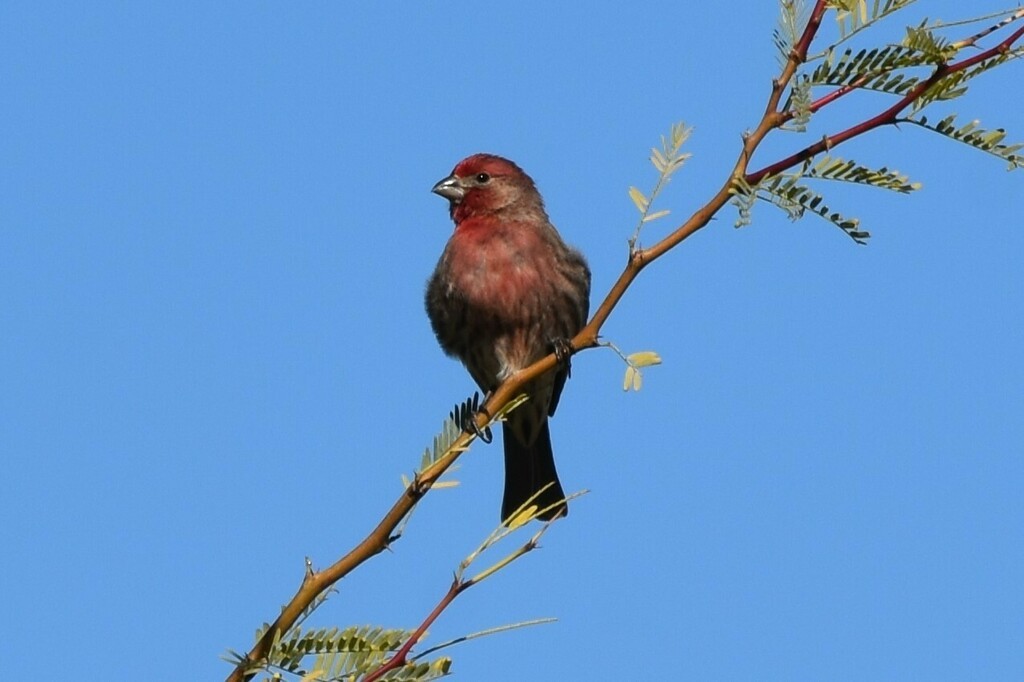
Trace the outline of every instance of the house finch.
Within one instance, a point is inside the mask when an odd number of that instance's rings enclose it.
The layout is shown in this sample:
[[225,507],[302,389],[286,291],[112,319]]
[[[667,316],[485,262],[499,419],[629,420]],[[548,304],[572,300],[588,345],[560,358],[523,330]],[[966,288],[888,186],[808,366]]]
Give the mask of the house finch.
[[[481,390],[491,393],[509,376],[552,352],[556,345],[574,337],[587,322],[591,274],[582,254],[565,244],[550,221],[533,180],[514,163],[497,155],[475,154],[458,163],[451,174],[433,187],[432,191],[448,199],[455,229],[426,287],[426,308],[433,329],[444,352],[461,360]],[[570,369],[566,365],[532,382],[524,389],[531,399],[511,413],[502,427],[506,476],[501,516],[504,521],[544,485],[552,484],[533,502],[542,509],[565,498],[555,469],[547,418],[554,413]],[[540,515],[545,521],[568,512],[564,503]]]

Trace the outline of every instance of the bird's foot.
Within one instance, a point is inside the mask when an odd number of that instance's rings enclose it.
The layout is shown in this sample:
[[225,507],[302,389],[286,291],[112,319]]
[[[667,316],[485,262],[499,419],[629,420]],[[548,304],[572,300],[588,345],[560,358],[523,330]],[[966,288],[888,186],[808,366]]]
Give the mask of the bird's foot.
[[483,414],[489,421],[493,418],[485,408],[482,408],[468,420],[466,425],[467,429],[483,442],[489,444],[493,441],[493,436],[490,428],[486,426],[481,429],[476,422],[476,414]]
[[466,426],[468,430],[485,443],[490,444],[493,438],[490,428],[486,426],[481,429],[476,422],[477,415],[482,414],[485,416],[488,422],[492,420],[492,416],[486,408],[485,405],[491,394],[489,390],[481,402],[478,402],[478,394],[474,393],[472,404],[473,412],[466,421]]
[[492,419],[492,415],[484,408],[490,393],[481,401],[479,393],[474,391],[473,396],[455,407],[449,416],[454,421],[458,428],[468,432],[479,438],[486,443],[492,442],[492,436],[490,428],[486,426],[481,428],[476,423],[478,415],[482,413],[489,423]]
[[571,372],[571,356],[575,352],[570,339],[563,337],[551,339],[550,343],[557,361],[561,364],[565,364],[567,372]]

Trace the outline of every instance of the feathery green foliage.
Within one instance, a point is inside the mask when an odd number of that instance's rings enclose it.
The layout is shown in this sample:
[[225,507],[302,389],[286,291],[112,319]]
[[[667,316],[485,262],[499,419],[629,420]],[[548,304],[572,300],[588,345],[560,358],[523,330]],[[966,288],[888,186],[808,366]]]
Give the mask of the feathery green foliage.
[[820,194],[803,185],[798,184],[795,179],[789,176],[777,176],[760,186],[762,191],[757,197],[766,200],[787,212],[793,221],[802,217],[807,210],[833,223],[856,242],[864,245],[871,234],[859,229],[859,220],[855,218],[848,218],[830,208]]
[[[335,627],[304,631],[300,628],[295,628],[273,646],[267,660],[272,667],[300,676],[310,676],[314,679],[342,679],[346,676],[364,674],[380,665],[388,654],[397,650],[412,633],[402,629],[388,629],[370,626],[340,628]],[[311,668],[307,670],[304,666],[304,659],[311,655],[316,657]]]
[[942,78],[932,86],[918,99],[912,104],[912,111],[919,111],[935,101],[950,100],[963,96],[967,91],[967,82],[987,71],[1005,62],[1011,58],[1011,54],[1007,53],[985,61],[971,68],[956,72]]
[[831,0],[828,4],[837,10],[836,18],[840,39],[836,44],[843,42],[864,29],[911,4],[917,0],[873,0],[869,9],[867,0]]
[[1002,144],[1008,133],[1002,128],[988,130],[978,127],[979,121],[973,120],[959,127],[955,124],[956,114],[946,117],[937,123],[931,124],[925,116],[903,118],[901,122],[910,123],[935,132],[954,140],[971,146],[984,152],[1005,160],[1008,164],[1008,171],[1024,167],[1024,155],[1017,153],[1024,148],[1024,143]]
[[[411,662],[386,674],[380,678],[383,682],[403,680],[405,681],[426,682],[448,676],[451,666],[451,659],[442,657],[430,662]],[[358,678],[348,677],[338,682],[357,682]]]
[[789,94],[789,101],[787,105],[793,116],[783,129],[799,132],[805,132],[811,117],[811,107],[813,103],[811,95],[812,89],[812,81],[801,73],[795,79]]
[[753,207],[757,199],[766,201],[785,211],[790,219],[794,221],[802,217],[809,211],[833,223],[857,243],[864,245],[871,234],[859,229],[859,219],[849,218],[831,210],[820,194],[799,183],[800,173],[775,175],[763,181],[756,186],[751,186],[740,177],[735,181],[731,190],[733,197],[733,204],[737,207],[739,215],[735,225],[741,227],[750,224]]
[[426,448],[421,459],[420,467],[418,471],[422,472],[447,454],[452,448],[468,422],[479,410],[479,394],[475,392],[473,396],[462,403],[456,405],[442,425],[441,432],[434,436],[431,446]]
[[830,49],[825,52],[822,61],[806,79],[810,86],[847,86],[855,84],[860,88],[903,96],[919,82],[918,78],[894,71],[920,66],[923,62],[916,53],[909,48],[901,46],[887,46],[882,48],[854,50],[849,48],[840,52]]
[[917,26],[906,28],[906,34],[901,44],[923,57],[924,63],[933,64],[943,63],[954,57],[958,49],[950,40],[938,34],[928,26],[927,19]]
[[[995,52],[988,58],[966,68],[949,68],[964,50],[1011,23],[1024,19],[1024,12],[1018,8],[963,21],[934,23],[927,19],[907,28],[900,43],[838,49],[839,45],[888,16],[911,5],[915,0],[829,0],[826,5],[835,10],[839,38],[822,52],[797,65],[781,109],[785,116],[781,129],[805,133],[812,113],[857,90],[869,90],[900,98],[917,95],[909,104],[910,116],[892,120],[887,123],[909,122],[972,146],[1005,160],[1011,169],[1022,166],[1021,144],[1004,144],[1005,130],[980,130],[976,121],[957,127],[954,114],[933,125],[918,112],[932,104],[963,97],[971,79],[1024,54],[1024,46]],[[849,182],[906,193],[920,188],[902,175],[885,167],[876,170],[828,155],[830,140],[826,135],[823,151],[802,163],[801,169],[761,177],[753,186],[744,178],[735,178],[730,190],[738,213],[737,226],[749,225],[754,204],[760,199],[778,206],[793,220],[802,217],[808,210],[834,223],[858,243],[864,243],[869,234],[859,228],[857,220],[832,211],[821,194],[807,186],[806,180],[828,180]],[[780,0],[781,18],[772,38],[781,53],[789,60],[806,24],[804,2]],[[994,19],[999,21],[973,36],[954,41],[942,32],[952,27]],[[929,86],[922,92],[918,92],[924,82]]]
[[652,351],[641,351],[629,355],[624,358],[627,363],[627,369],[624,377],[623,386],[624,391],[632,390],[639,391],[642,387],[642,375],[641,368],[661,364],[661,357],[656,353]]
[[649,198],[636,187],[629,187],[629,196],[640,213],[640,218],[634,233],[628,243],[631,254],[636,247],[640,232],[644,224],[663,217],[669,214],[668,209],[650,213],[650,207],[675,172],[680,169],[691,154],[682,152],[682,147],[692,132],[692,128],[687,127],[683,122],[672,124],[668,138],[661,136],[661,148],[652,148],[650,161],[660,175]]
[[[264,672],[267,676],[261,680],[293,679],[312,682],[357,681],[367,673],[379,667],[390,654],[398,650],[413,633],[409,630],[368,626],[336,628],[303,629],[302,624],[335,590],[331,589],[317,596],[293,627],[284,633],[276,636],[264,659],[248,667],[251,673]],[[394,672],[395,676],[386,676],[382,679],[434,680],[448,673],[451,665],[451,658],[440,657],[434,660],[409,665]],[[244,656],[232,651],[224,658],[236,664],[244,660]],[[258,642],[271,626],[267,622],[254,633]],[[309,657],[314,657],[310,666]]]
[[808,12],[806,0],[780,0],[780,17],[777,27],[773,33],[773,41],[777,49],[780,65],[786,62],[799,39],[803,27],[807,24]]
[[653,351],[639,351],[627,355],[611,341],[599,341],[599,345],[609,348],[617,354],[627,366],[623,380],[623,391],[631,390],[638,391],[642,388],[643,379],[642,368],[661,364],[662,360],[659,354]]
[[806,170],[802,173],[803,177],[848,182],[904,193],[908,193],[921,189],[921,184],[909,182],[908,178],[897,171],[889,169],[885,167],[875,170],[862,166],[852,160],[848,160],[829,155],[825,155],[812,165],[807,165]]
[[856,162],[829,155],[816,159],[810,159],[797,171],[768,177],[756,186],[751,186],[744,181],[736,183],[734,190],[734,203],[741,211],[741,221],[737,221],[737,227],[749,224],[750,215],[755,199],[765,200],[785,211],[790,219],[797,220],[809,211],[833,223],[858,243],[864,244],[871,234],[860,229],[858,220],[846,217],[830,209],[821,194],[800,182],[805,179],[847,182],[904,193],[920,190],[920,183],[911,183],[906,176],[898,172],[884,167],[876,170],[865,167]]
[[[275,642],[262,669],[272,675],[266,679],[283,679],[282,674],[292,675],[296,679],[312,682],[345,681],[355,682],[384,663],[388,656],[398,650],[411,635],[412,631],[368,626],[340,629],[336,627],[302,631],[298,626]],[[447,674],[451,665],[451,658],[441,657],[434,660],[411,664],[398,669],[382,679],[431,680]],[[312,665],[307,666],[306,659],[313,657]]]
[[[431,446],[427,447],[421,456],[420,465],[416,472],[417,476],[439,460],[456,450],[465,451],[467,447],[457,445],[457,441],[462,433],[476,417],[480,410],[482,402],[479,393],[474,392],[473,396],[459,404],[455,405],[442,425],[441,432],[434,436]],[[491,435],[489,427],[484,427],[480,433],[483,439],[489,442]],[[520,403],[513,401],[495,419],[499,418]],[[434,483],[434,487],[450,487],[456,483],[447,481]],[[408,487],[412,482],[407,476],[402,475],[403,485]]]
[[749,184],[741,175],[733,178],[729,191],[733,198],[730,202],[737,208],[737,219],[733,226],[737,228],[748,226],[752,223],[752,211],[757,198],[757,189]]

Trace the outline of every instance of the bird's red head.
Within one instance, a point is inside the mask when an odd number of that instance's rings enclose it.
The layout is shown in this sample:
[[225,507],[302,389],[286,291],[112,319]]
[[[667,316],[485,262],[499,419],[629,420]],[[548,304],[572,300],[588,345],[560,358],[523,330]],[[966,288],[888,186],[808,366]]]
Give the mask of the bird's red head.
[[542,201],[531,178],[515,163],[497,155],[478,153],[464,159],[457,164],[450,175],[437,183],[431,191],[449,199],[451,214],[457,224],[469,217],[508,210],[525,211],[543,210]]

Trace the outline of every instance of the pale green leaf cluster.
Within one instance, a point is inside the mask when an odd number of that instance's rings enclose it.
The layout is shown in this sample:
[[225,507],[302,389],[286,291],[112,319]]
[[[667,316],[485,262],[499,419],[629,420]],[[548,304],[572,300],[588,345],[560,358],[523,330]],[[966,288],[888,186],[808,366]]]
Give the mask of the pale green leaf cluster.
[[[965,46],[964,42],[955,43],[937,33],[944,25],[923,23],[914,27],[908,27],[901,44],[873,48],[837,50],[837,43],[807,61],[821,61],[806,78],[811,87],[855,87],[902,97],[922,81],[920,75],[912,70],[933,67],[951,61]],[[1014,50],[992,58],[971,68],[948,75],[933,85],[914,102],[913,107],[918,110],[937,100],[950,100],[966,94],[968,81],[1004,62],[1019,55],[1020,50]],[[795,117],[802,115],[804,92],[797,100],[796,89],[806,87],[798,77],[794,82],[787,107]]]
[[[456,450],[460,452],[465,451],[467,447],[456,444],[469,421],[474,419],[480,409],[481,401],[478,393],[474,393],[472,397],[455,406],[443,423],[440,433],[434,436],[432,444],[424,450],[416,475],[418,475],[438,461]],[[434,487],[450,487],[458,484],[451,481],[434,482]],[[406,488],[413,482],[403,474],[402,483]],[[483,433],[489,438],[489,430],[485,428]]]
[[830,155],[809,159],[799,170],[768,177],[754,187],[740,178],[733,184],[732,193],[740,216],[736,224],[737,228],[749,224],[753,206],[756,200],[764,200],[784,210],[793,221],[801,218],[809,211],[835,224],[856,242],[863,244],[870,237],[869,233],[859,228],[859,221],[832,210],[821,195],[802,182],[806,180],[824,180],[853,183],[903,193],[908,193],[920,189],[920,183],[911,182],[907,176],[897,171],[886,168],[872,169],[861,165],[854,161]]
[[763,193],[759,198],[764,197],[771,203],[786,211],[793,221],[802,217],[807,210],[833,223],[859,244],[865,244],[870,234],[859,229],[859,219],[849,218],[829,208],[821,195],[804,185],[799,184],[793,176],[779,175],[762,184],[761,189]]
[[[465,577],[466,572],[478,562],[484,554],[507,538],[515,534],[542,513],[550,511],[551,507],[539,508],[535,500],[554,483],[549,483],[536,492],[489,533],[479,546],[464,558],[455,572],[455,579],[465,587],[479,583],[501,570],[536,547],[539,540],[560,516],[548,521],[523,545],[484,568],[480,569],[469,578]],[[583,493],[579,493],[566,498],[571,499]],[[492,552],[488,557],[494,556]]]
[[633,390],[638,391],[642,388],[642,368],[661,364],[662,360],[659,354],[653,351],[641,351],[626,355],[613,343],[609,341],[601,341],[600,345],[610,348],[620,357],[627,366],[623,382],[623,391]]
[[[977,121],[959,126],[952,115],[933,125],[918,112],[936,101],[951,100],[965,95],[970,81],[990,69],[1024,55],[1024,47],[1008,49],[968,68],[948,73],[946,65],[954,62],[960,52],[1024,15],[1018,8],[968,20],[949,23],[927,21],[907,28],[901,43],[855,49],[837,47],[880,20],[912,4],[914,0],[829,0],[828,6],[835,11],[840,39],[796,68],[782,110],[787,114],[784,129],[805,133],[813,111],[830,103],[831,98],[815,91],[825,89],[840,97],[854,90],[869,90],[904,99],[912,92],[916,96],[910,106],[911,116],[900,121],[917,125],[1004,159],[1011,169],[1022,167],[1021,144],[1005,144],[1006,133],[1003,129],[985,130],[978,127]],[[730,190],[738,213],[737,226],[748,225],[756,200],[765,200],[784,210],[791,219],[798,219],[809,211],[829,220],[860,244],[870,235],[859,228],[858,221],[831,210],[821,194],[807,185],[807,180],[828,180],[848,182],[905,193],[918,189],[920,184],[910,182],[906,176],[883,167],[876,170],[826,154],[810,158],[799,170],[763,178],[756,186],[750,186],[744,178],[735,178]],[[774,35],[776,46],[788,56],[807,21],[799,17],[804,3],[780,0],[782,17]],[[953,41],[940,32],[954,26],[996,19],[1000,20],[973,36]],[[920,93],[924,82],[929,86]]]
[[[403,629],[388,629],[372,626],[352,627],[341,629],[337,627],[305,630],[299,627],[293,628],[287,636],[275,642],[268,654],[268,663],[273,667],[297,675],[319,680],[342,679],[348,676],[364,674],[380,666],[388,654],[397,650],[412,633]],[[310,669],[305,669],[304,661],[310,655],[316,656]]]
[[837,10],[836,17],[841,42],[886,17],[912,4],[916,0],[874,0],[870,3],[866,0],[830,0],[829,5]]
[[800,37],[801,32],[807,23],[808,13],[806,0],[780,0],[780,17],[777,27],[773,33],[773,41],[778,51],[778,56],[781,63],[785,63],[788,59]]
[[1003,128],[991,129],[984,129],[979,126],[979,121],[974,120],[958,127],[956,123],[956,115],[951,115],[932,125],[925,116],[906,118],[904,122],[911,123],[936,132],[958,142],[964,143],[982,151],[1002,159],[1008,163],[1008,171],[1024,167],[1024,155],[1019,153],[1024,147],[1024,143],[1004,144],[1007,133]]
[[421,472],[437,462],[449,452],[462,432],[462,428],[457,407],[444,422],[440,432],[434,437],[431,445],[424,450],[418,471]]
[[922,65],[921,57],[909,48],[901,46],[887,46],[882,48],[854,50],[848,49],[838,52],[832,47],[824,53],[821,62],[807,78],[810,86],[844,86],[856,83],[859,88],[903,96],[919,82],[919,78],[895,71],[906,69]]
[[792,115],[791,119],[782,128],[794,132],[805,132],[811,117],[812,95],[812,81],[802,73],[795,78],[789,94],[789,101],[787,105]]
[[919,111],[929,104],[941,100],[950,100],[963,96],[967,91],[967,83],[974,78],[1007,61],[1013,56],[1010,52],[992,58],[967,69],[949,75],[941,79],[927,90],[923,95],[912,104],[912,111]]
[[682,152],[682,147],[692,132],[692,128],[687,127],[684,123],[680,122],[672,125],[668,136],[661,136],[661,148],[652,148],[650,161],[660,175],[649,197],[636,187],[629,187],[629,195],[640,214],[640,218],[635,231],[629,243],[631,253],[639,238],[639,234],[644,224],[668,215],[669,210],[651,211],[651,206],[661,191],[667,184],[674,173],[682,167],[691,154]]
[[905,36],[902,42],[903,46],[919,54],[924,59],[926,63],[937,64],[945,62],[956,55],[959,48],[946,38],[936,33],[925,21],[915,27],[907,27]]
[[669,137],[661,136],[661,149],[652,148],[651,161],[657,171],[667,179],[677,170],[678,170],[691,155],[690,153],[681,153],[682,146],[689,138],[692,132],[692,127],[687,127],[682,121],[671,125]]
[[[382,665],[412,635],[412,631],[369,626],[344,628],[326,628],[302,632],[300,628],[294,628],[288,637],[276,642],[270,651],[265,669],[281,671],[295,676],[306,682],[355,682]],[[383,680],[433,680],[448,674],[452,663],[450,657],[440,657],[432,661],[412,662],[384,676]],[[312,665],[306,668],[304,662],[309,656],[313,656]],[[279,672],[274,674],[274,678],[281,679]]]
[[820,194],[799,182],[802,176],[798,173],[775,175],[763,181],[756,186],[752,186],[740,178],[734,181],[731,191],[733,195],[733,203],[737,208],[739,216],[735,227],[740,227],[750,224],[753,206],[757,199],[766,201],[785,211],[791,220],[796,220],[803,217],[807,211],[824,218],[838,227],[857,243],[864,244],[871,234],[860,229],[858,219],[849,218],[830,209]]
[[752,211],[757,199],[757,189],[749,184],[742,176],[733,177],[733,181],[730,186],[729,191],[732,196],[731,204],[737,209],[737,218],[733,226],[737,228],[749,226],[752,222]]
[[642,387],[642,375],[641,368],[661,364],[661,357],[656,353],[652,351],[641,351],[629,355],[624,358],[627,364],[623,385],[623,390],[628,391],[631,389],[638,392]]
[[[283,636],[276,637],[269,650],[266,658],[251,670],[263,670],[268,676],[263,680],[294,679],[306,682],[355,682],[379,667],[412,635],[411,631],[403,629],[390,629],[374,626],[339,628],[304,629],[297,624]],[[433,680],[448,674],[451,666],[451,658],[439,656],[436,660],[413,663],[398,669],[382,678],[386,680]],[[256,634],[257,640],[263,636],[269,626],[265,624]]]
[[[427,682],[449,676],[451,665],[451,659],[443,656],[433,661],[411,662],[386,674],[380,678],[383,682],[388,682],[402,680],[412,682]],[[340,682],[358,682],[358,678],[350,677],[338,681]],[[311,682],[321,682],[318,679]]]
[[921,189],[921,183],[912,182],[903,174],[885,167],[875,170],[860,165],[854,161],[826,155],[803,171],[803,177],[855,183],[902,193],[907,193]]

